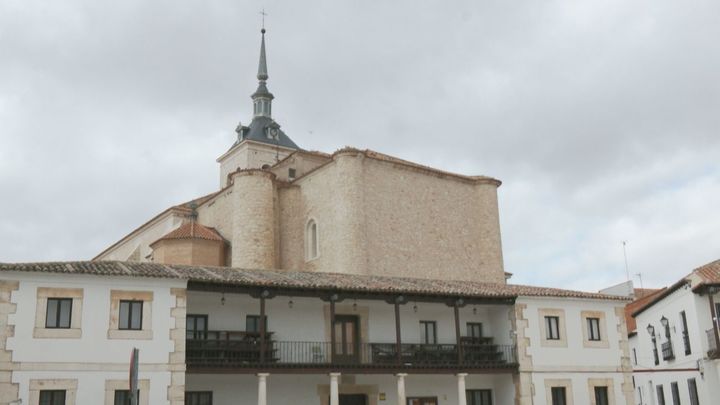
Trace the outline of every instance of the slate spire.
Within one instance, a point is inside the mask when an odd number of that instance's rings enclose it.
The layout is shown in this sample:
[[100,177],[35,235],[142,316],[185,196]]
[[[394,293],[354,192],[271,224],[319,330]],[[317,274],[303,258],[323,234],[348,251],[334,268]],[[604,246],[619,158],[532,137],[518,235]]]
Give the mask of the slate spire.
[[265,44],[265,36],[266,30],[262,27],[261,34],[261,46],[257,77],[259,81],[258,87],[256,91],[252,96],[254,104],[254,117],[262,116],[263,117],[271,117],[271,112],[272,100],[274,97],[267,88],[266,81],[268,79]]
[[263,28],[261,31],[262,36],[261,43],[260,57],[257,76],[258,80],[264,81],[268,79],[267,66],[266,60],[265,41],[265,37],[264,37],[266,30]]

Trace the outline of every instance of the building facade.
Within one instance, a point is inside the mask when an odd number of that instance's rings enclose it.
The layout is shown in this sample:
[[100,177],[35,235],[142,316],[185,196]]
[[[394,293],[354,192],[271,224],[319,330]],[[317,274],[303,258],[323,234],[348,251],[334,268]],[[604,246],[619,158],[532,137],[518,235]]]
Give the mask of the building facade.
[[717,316],[720,309],[720,261],[715,261],[699,268],[655,296],[652,301],[633,313],[638,328],[629,338],[631,348],[635,386],[635,403],[645,405],[680,404],[714,404],[720,396],[720,350]]
[[88,262],[0,264],[0,403],[43,405],[125,404],[129,395],[127,372],[131,348],[139,348],[140,405],[318,404],[323,405],[561,405],[572,404],[615,405],[632,403],[633,390],[624,309],[626,299],[608,295],[508,284],[503,265],[497,195],[498,179],[450,173],[368,150],[345,148],[330,154],[301,150],[272,117],[263,31],[252,122],[237,127],[237,140],[220,158],[220,190],[163,211]]
[[52,395],[62,395],[63,404],[123,404],[128,392],[127,373],[131,349],[140,348],[140,404],[279,404],[288,403],[344,405],[397,404],[401,405],[584,404],[630,404],[632,393],[623,308],[626,301],[617,297],[557,289],[490,283],[356,275],[116,262],[0,264],[2,322],[1,403],[54,404]]

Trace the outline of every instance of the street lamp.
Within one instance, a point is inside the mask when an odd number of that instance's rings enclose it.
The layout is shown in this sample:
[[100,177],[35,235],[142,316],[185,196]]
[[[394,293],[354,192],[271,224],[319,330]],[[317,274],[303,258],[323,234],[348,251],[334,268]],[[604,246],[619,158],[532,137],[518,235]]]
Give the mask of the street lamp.
[[664,328],[668,328],[668,320],[664,315],[661,319],[661,323]]
[[646,328],[649,334],[654,338],[655,332],[654,326],[650,324],[648,324],[647,328]]

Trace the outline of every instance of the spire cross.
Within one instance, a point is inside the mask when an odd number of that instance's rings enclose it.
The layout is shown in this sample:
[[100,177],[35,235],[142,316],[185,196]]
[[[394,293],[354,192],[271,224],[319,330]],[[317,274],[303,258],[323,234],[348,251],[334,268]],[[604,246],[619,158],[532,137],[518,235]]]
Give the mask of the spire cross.
[[262,29],[265,29],[265,18],[268,14],[265,12],[264,7],[261,12],[259,14],[263,15],[262,16]]

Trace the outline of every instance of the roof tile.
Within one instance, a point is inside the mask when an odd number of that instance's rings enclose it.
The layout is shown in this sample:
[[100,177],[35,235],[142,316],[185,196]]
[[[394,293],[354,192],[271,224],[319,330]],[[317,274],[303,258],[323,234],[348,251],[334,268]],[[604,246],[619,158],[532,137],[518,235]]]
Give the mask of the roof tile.
[[68,273],[104,276],[124,276],[173,279],[221,284],[280,288],[385,293],[417,294],[441,296],[460,296],[480,298],[515,298],[520,296],[533,297],[554,297],[624,301],[627,298],[595,293],[532,286],[466,281],[441,280],[401,277],[375,276],[333,273],[248,269],[204,266],[169,265],[146,263],[107,261],[84,262],[61,262],[0,264],[0,272],[23,272]]

